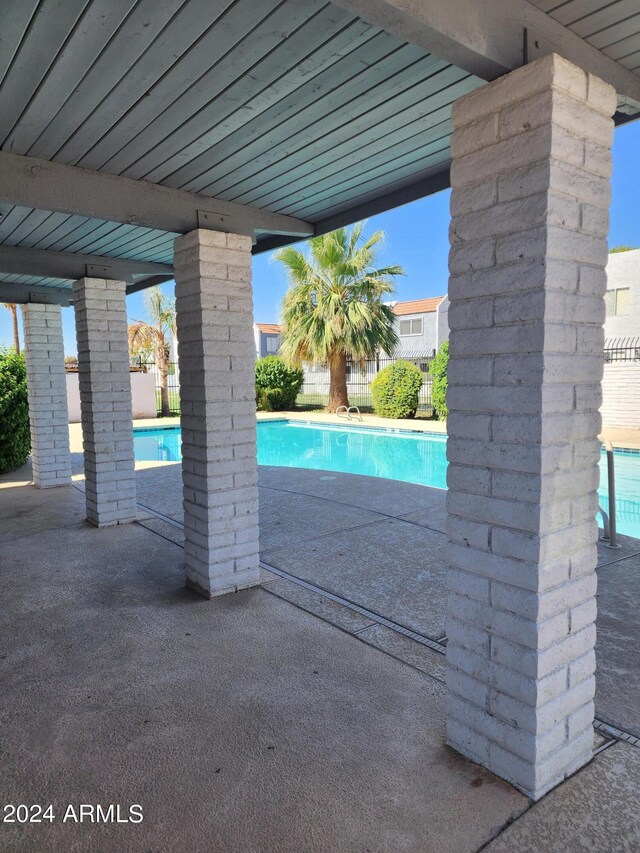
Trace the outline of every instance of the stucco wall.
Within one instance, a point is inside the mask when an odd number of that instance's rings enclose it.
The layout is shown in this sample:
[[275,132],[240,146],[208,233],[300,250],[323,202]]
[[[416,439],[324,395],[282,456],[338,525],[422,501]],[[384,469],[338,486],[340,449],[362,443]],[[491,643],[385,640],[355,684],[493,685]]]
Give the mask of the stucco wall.
[[610,254],[607,263],[607,290],[630,287],[630,300],[629,313],[621,316],[610,316],[606,318],[604,327],[606,340],[623,337],[640,337],[640,249],[632,251]]
[[[152,418],[157,416],[156,389],[156,376],[152,373],[130,372],[132,399],[132,418]],[[78,373],[66,373],[66,381],[69,423],[78,423],[81,419]]]
[[447,294],[439,304],[436,313],[437,337],[437,343],[436,350],[443,344],[442,343],[448,340],[449,336],[448,314],[449,308],[449,300]]
[[640,429],[640,363],[628,362],[605,364],[603,382],[603,400],[601,410],[603,427]]
[[423,355],[427,355],[437,348],[437,317],[436,312],[431,312],[427,313],[420,313],[400,316],[396,318],[396,331],[400,336],[400,322],[402,321],[423,318],[423,331],[421,335],[417,335],[403,336],[399,338],[400,344],[395,354],[398,358],[407,355],[417,353]]
[[274,355],[278,353],[274,352],[268,352],[268,340],[274,340],[278,342],[277,346],[279,346],[279,335],[270,333],[266,333],[262,332],[260,335],[260,357],[265,357],[268,355]]

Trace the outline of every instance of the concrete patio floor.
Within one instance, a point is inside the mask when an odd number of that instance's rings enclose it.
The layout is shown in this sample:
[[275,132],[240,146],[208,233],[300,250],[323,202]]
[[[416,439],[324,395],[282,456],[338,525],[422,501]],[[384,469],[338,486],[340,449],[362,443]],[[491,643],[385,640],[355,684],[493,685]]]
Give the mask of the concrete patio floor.
[[[2,789],[8,802],[52,804],[60,816],[68,803],[141,803],[145,817],[140,825],[71,825],[60,822],[2,828],[0,843],[3,850],[261,850],[476,850],[529,805],[526,797],[444,746],[444,686],[260,588],[209,603],[184,587],[181,549],[137,524],[97,531],[80,520],[84,496],[72,486],[41,493],[28,486],[5,487],[0,493],[4,614],[2,634],[3,741]],[[40,519],[39,530],[26,532],[25,512]]]
[[[261,469],[262,559],[275,571],[263,571],[263,588],[207,603],[183,587],[180,466],[164,465],[137,470],[139,523],[98,531],[85,523],[80,485],[41,492],[28,485],[29,467],[0,478],[0,551],[5,605],[1,657],[5,754],[1,786],[12,802],[52,802],[57,812],[70,803],[142,803],[145,817],[143,824],[2,826],[0,849],[12,850],[271,850],[473,851],[490,842],[494,850],[585,850],[636,850],[640,845],[640,826],[635,793],[640,782],[640,748],[614,741],[587,767],[532,808],[524,796],[444,746],[443,624],[443,492],[407,484],[300,469]],[[638,635],[633,592],[639,586],[639,543],[626,539],[620,552],[603,551],[600,573],[598,716],[631,732],[639,724]],[[81,471],[81,456],[74,454],[74,471]]]
[[[406,647],[413,661],[418,654],[432,676],[443,677],[442,656],[416,643],[325,597],[322,592],[344,599],[431,640],[441,640],[445,634],[446,595],[445,586],[445,491],[401,482],[333,472],[291,468],[260,467],[260,541],[262,562],[291,578],[265,571],[262,580],[269,590],[342,627],[353,628],[363,640],[375,640],[374,645]],[[640,616],[636,604],[640,597],[640,540],[620,535],[620,549],[612,550],[599,544],[598,631],[596,713],[606,723],[640,738]],[[180,524],[182,520],[180,465],[140,468],[137,472],[138,503]],[[142,523],[181,545],[181,528],[151,515]],[[318,588],[317,592],[295,583],[295,579]]]

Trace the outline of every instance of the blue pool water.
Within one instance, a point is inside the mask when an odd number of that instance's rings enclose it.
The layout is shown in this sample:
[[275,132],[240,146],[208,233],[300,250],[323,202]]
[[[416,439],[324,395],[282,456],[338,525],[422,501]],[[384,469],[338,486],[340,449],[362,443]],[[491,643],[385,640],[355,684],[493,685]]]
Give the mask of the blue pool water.
[[[444,489],[446,485],[446,436],[369,428],[328,426],[284,421],[258,423],[258,461],[260,465],[309,468],[357,474],[397,480]],[[617,524],[620,533],[640,538],[640,454],[616,450]],[[141,461],[179,461],[181,457],[181,433],[179,428],[154,428],[134,430],[135,458]],[[600,502],[606,509],[606,456],[602,453]]]

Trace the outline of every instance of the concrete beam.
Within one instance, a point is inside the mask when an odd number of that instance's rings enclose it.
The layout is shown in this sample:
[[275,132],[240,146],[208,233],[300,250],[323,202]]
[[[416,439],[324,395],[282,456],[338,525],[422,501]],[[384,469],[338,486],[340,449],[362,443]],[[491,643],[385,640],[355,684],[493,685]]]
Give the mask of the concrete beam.
[[526,0],[448,0],[445,4],[438,0],[333,0],[334,4],[355,14],[370,23],[488,81],[496,78],[530,61],[555,52],[613,86],[618,95],[619,103],[618,109],[629,114],[640,112],[640,78],[620,64],[590,45],[583,39]]
[[126,288],[126,295],[129,295],[163,283],[169,281],[173,281],[173,274],[169,275],[163,275],[151,276],[147,278],[141,279],[132,284],[128,284]]
[[313,225],[296,218],[156,184],[6,152],[0,152],[0,202],[36,209],[54,211],[179,233],[187,233],[198,228],[254,236],[256,232],[307,237],[314,234]]
[[[361,219],[365,219],[391,209],[425,197],[448,188],[450,184],[450,174],[448,166],[443,166],[443,171],[439,173],[414,182],[391,192],[327,217],[315,223],[315,235],[322,235],[341,227],[349,225]],[[291,244],[304,238],[290,238],[279,236],[274,236],[258,241],[252,250],[254,255],[273,250],[282,246]]]
[[45,287],[33,286],[19,282],[3,281],[0,284],[0,302],[19,304],[48,304],[66,306],[72,305],[73,295],[71,288]]
[[164,276],[170,279],[174,273],[171,265],[109,257],[0,245],[0,272],[12,274],[40,276],[63,279],[76,280],[86,277],[99,277],[124,281],[132,284],[142,276]]

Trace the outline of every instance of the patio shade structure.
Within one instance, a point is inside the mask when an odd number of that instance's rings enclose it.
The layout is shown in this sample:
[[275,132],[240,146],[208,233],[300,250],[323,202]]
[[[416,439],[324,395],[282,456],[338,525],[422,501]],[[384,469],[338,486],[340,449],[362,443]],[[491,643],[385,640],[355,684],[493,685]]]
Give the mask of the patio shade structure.
[[593,716],[597,461],[612,128],[640,116],[640,14],[635,3],[586,0],[447,0],[66,0],[7,0],[0,13],[0,298],[24,305],[36,486],[54,486],[70,480],[59,306],[73,304],[76,312],[88,517],[97,527],[131,521],[136,514],[124,295],[175,277],[181,382],[186,582],[209,598],[258,584],[257,472],[254,409],[251,256],[453,186],[450,279],[449,515],[448,742],[536,799],[590,759]]

